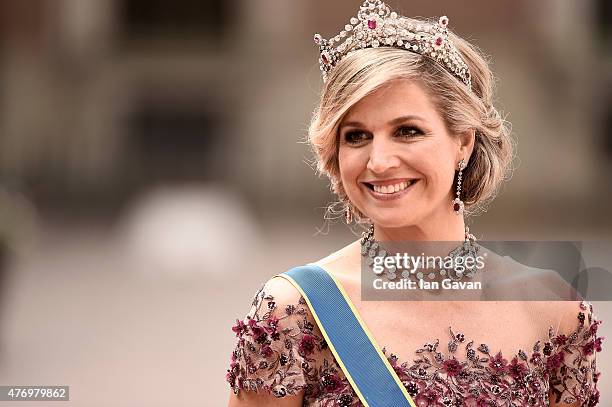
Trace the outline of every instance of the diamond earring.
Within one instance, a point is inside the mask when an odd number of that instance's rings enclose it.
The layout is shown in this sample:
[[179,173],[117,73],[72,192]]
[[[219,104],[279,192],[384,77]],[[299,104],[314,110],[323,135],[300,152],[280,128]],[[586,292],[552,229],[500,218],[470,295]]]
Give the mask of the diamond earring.
[[465,160],[461,159],[459,163],[459,171],[457,180],[457,184],[456,197],[453,201],[453,209],[458,216],[464,212],[464,202],[460,198],[461,189],[462,175],[462,170],[466,167]]

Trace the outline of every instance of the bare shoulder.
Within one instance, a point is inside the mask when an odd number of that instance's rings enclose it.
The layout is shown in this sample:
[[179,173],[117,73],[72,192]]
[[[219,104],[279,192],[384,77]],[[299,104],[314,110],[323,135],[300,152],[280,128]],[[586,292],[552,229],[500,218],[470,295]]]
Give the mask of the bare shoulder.
[[579,314],[582,313],[586,316],[589,311],[589,304],[578,301],[536,301],[529,304],[533,306],[532,312],[537,313],[546,327],[552,327],[560,332],[569,332],[575,329],[578,322]]
[[262,288],[263,294],[261,294],[271,300],[273,300],[277,306],[283,305],[297,304],[301,298],[301,294],[295,286],[288,280],[279,276],[273,276],[264,283]]
[[[274,307],[285,307],[289,305],[295,305],[305,302],[299,290],[293,284],[290,280],[278,275],[275,275],[264,282],[258,294],[261,300],[265,299],[269,302],[274,301]],[[335,275],[342,275],[348,264],[354,256],[354,242],[331,254],[314,262],[310,263],[321,267]]]
[[497,287],[502,288],[505,293],[512,293],[511,298],[529,301],[542,301],[565,302],[578,298],[577,293],[573,287],[555,270],[535,267],[523,264],[509,256],[502,256],[497,260],[495,273],[491,275],[492,284]]
[[312,263],[336,275],[343,275],[348,273],[356,267],[359,267],[360,258],[360,245],[359,240],[356,240],[323,258],[320,259]]

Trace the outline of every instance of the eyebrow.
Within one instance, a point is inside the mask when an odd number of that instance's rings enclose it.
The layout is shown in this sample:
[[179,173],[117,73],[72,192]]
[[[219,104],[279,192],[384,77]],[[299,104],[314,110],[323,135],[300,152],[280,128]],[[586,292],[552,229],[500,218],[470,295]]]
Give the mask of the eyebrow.
[[[406,116],[401,116],[391,120],[386,125],[391,126],[404,122],[411,120],[415,120],[426,121],[423,117],[416,115],[404,115]],[[348,121],[340,124],[339,129],[340,131],[344,127],[367,127],[360,122],[356,121]]]

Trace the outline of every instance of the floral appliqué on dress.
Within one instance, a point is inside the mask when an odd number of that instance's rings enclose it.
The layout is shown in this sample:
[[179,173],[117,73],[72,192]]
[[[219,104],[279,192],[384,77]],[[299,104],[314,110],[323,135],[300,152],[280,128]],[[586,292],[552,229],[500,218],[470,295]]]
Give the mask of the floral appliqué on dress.
[[[486,344],[476,344],[450,328],[446,355],[438,350],[442,346],[439,339],[416,350],[412,363],[400,361],[397,356],[383,348],[383,352],[417,406],[463,407],[516,406],[549,406],[549,393],[552,389],[554,402],[570,404],[578,402],[580,406],[595,406],[600,402],[597,384],[600,374],[596,365],[596,353],[601,351],[603,337],[596,336],[601,321],[594,318],[592,305],[582,301],[577,314],[576,329],[568,335],[555,334],[551,326],[547,342],[538,341],[529,351],[520,350],[510,358],[506,358],[499,352],[494,355]],[[273,296],[265,294],[263,285],[255,295],[250,312],[244,320],[238,320],[232,329],[238,338],[225,379],[237,395],[242,390],[268,393],[278,397],[293,395],[304,389],[304,406],[336,407],[363,406],[335,359],[313,318],[303,297],[297,303],[278,307]],[[464,348],[466,359],[459,359],[456,355],[459,348]]]

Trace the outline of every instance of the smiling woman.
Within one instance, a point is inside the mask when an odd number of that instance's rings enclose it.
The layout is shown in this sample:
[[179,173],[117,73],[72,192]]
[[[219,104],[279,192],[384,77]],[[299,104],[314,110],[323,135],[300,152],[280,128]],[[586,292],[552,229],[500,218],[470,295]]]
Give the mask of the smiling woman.
[[[400,16],[379,0],[366,1],[340,34],[328,40],[316,35],[324,81],[322,95],[309,129],[309,138],[317,160],[319,172],[329,177],[331,188],[342,205],[348,224],[355,220],[368,228],[362,238],[314,263],[292,269],[267,281],[256,295],[249,313],[232,328],[238,338],[226,377],[232,389],[229,405],[344,406],[569,406],[595,406],[598,402],[596,352],[601,351],[602,338],[596,336],[599,323],[587,302],[460,301],[361,301],[362,257],[385,256],[378,241],[431,241],[464,242],[457,246],[473,251],[476,240],[467,227],[465,216],[483,209],[489,204],[508,175],[514,152],[509,126],[494,106],[494,78],[484,56],[476,47],[449,31],[447,16],[429,22]],[[468,288],[461,274],[451,276],[415,273],[419,285],[446,282],[454,289]],[[488,259],[504,266],[509,260],[491,255]],[[414,274],[401,275],[414,283]]]
[[[353,124],[348,126],[342,121],[338,139],[338,163],[341,182],[337,183],[340,194],[345,194],[353,207],[358,209],[360,214],[367,213],[370,218],[375,218],[377,226],[395,228],[421,224],[420,219],[427,217],[449,218],[449,222],[456,223],[456,216],[448,210],[451,205],[453,176],[456,167],[462,158],[467,160],[472,154],[475,142],[474,131],[469,129],[458,135],[450,133],[444,120],[422,84],[409,79],[394,79],[384,83],[351,107],[345,117],[346,121]],[[402,207],[411,209],[407,211],[397,210]],[[358,128],[356,122],[363,123]]]
[[[494,196],[504,178],[509,175],[509,167],[513,154],[513,141],[510,137],[509,124],[503,120],[491,102],[494,98],[493,77],[483,56],[469,43],[453,35],[453,42],[466,58],[472,73],[472,88],[469,89],[433,60],[400,49],[387,47],[363,49],[344,58],[330,74],[321,98],[321,103],[314,116],[309,130],[310,140],[318,158],[319,170],[330,178],[332,190],[345,206],[361,218],[363,214],[362,207],[348,198],[347,189],[352,186],[341,178],[341,165],[351,166],[357,153],[350,152],[351,148],[371,144],[367,149],[377,149],[369,164],[371,169],[386,170],[379,165],[394,165],[392,161],[384,161],[385,140],[391,143],[388,147],[400,147],[408,154],[421,157],[423,162],[436,156],[436,173],[430,175],[443,177],[446,182],[438,187],[450,192],[454,172],[461,158],[467,163],[462,188],[462,199],[468,212],[473,213],[484,209]],[[424,174],[406,174],[405,178],[428,181]],[[452,151],[454,155],[439,156],[441,152],[449,155],[454,144],[462,149]],[[381,135],[377,144],[374,136],[377,132]],[[395,180],[377,180],[382,182]]]

